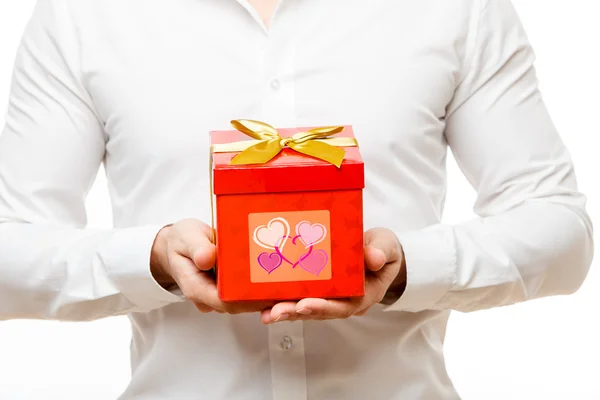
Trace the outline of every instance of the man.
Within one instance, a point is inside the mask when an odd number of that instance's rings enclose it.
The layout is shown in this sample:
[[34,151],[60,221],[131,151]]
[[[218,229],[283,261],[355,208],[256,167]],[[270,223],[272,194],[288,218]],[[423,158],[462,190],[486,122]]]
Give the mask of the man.
[[[458,399],[444,367],[443,339],[450,310],[473,311],[576,291],[585,279],[592,257],[592,225],[585,211],[585,197],[578,192],[571,160],[552,124],[538,90],[530,45],[509,0],[423,0],[419,1],[299,0],[266,1],[192,0],[41,0],[27,29],[17,58],[6,127],[0,139],[0,318],[31,318],[81,321],[127,314],[132,322],[132,381],[121,399]],[[226,304],[219,300],[209,271],[216,262],[210,227],[207,172],[208,130],[227,128],[229,119],[254,118],[278,127],[352,124],[366,165],[365,214],[365,264],[368,268],[366,297],[356,300],[304,299],[298,302]],[[445,163],[448,146],[479,195],[474,209],[481,218],[455,225],[440,224],[445,192]],[[84,198],[101,163],[106,167],[114,214],[114,230],[85,230]]]

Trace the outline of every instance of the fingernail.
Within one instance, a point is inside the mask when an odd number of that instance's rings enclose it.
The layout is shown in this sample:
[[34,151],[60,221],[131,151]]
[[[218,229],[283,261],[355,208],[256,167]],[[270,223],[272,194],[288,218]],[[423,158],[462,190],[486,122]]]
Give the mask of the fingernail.
[[307,308],[301,308],[296,311],[299,314],[306,315],[310,315],[312,312],[312,310]]
[[387,257],[386,255],[381,249],[375,248],[375,252],[379,254],[380,259],[382,260],[380,265],[378,265],[378,268],[383,268],[381,267],[385,266]]
[[289,318],[289,314],[281,314],[280,316],[276,318],[274,322],[278,322],[283,321]]

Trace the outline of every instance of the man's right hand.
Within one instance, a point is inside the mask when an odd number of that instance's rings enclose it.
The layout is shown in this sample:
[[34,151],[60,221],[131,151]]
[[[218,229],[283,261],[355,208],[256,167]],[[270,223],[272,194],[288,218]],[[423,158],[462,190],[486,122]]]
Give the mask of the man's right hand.
[[216,261],[216,247],[211,241],[212,229],[200,221],[192,219],[186,219],[174,224],[166,226],[157,234],[151,253],[151,271],[156,281],[167,290],[177,285],[186,297],[193,302],[198,310],[205,313],[212,311],[235,314],[247,312],[259,312],[271,308],[276,302],[253,302],[227,303],[220,300],[217,293],[217,288],[212,270]]

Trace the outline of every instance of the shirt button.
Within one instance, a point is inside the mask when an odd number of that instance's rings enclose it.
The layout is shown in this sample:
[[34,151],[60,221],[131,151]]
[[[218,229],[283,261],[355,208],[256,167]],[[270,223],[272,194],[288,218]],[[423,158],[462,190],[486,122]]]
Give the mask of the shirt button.
[[270,85],[271,89],[276,91],[277,90],[280,88],[281,84],[279,80],[277,79],[273,79],[272,81],[271,79]]
[[291,349],[293,346],[293,340],[288,336],[284,336],[282,339],[280,344],[282,349],[287,351]]

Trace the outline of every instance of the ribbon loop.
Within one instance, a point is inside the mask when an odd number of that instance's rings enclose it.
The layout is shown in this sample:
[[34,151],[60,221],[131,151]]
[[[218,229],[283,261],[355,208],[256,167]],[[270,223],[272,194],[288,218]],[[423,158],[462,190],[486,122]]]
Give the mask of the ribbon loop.
[[311,140],[299,143],[293,141],[289,143],[289,147],[300,153],[326,161],[340,168],[345,156],[345,152],[344,150],[321,141]]
[[284,147],[281,143],[282,139],[279,137],[267,140],[261,140],[244,150],[234,157],[230,163],[232,165],[262,164],[266,163],[276,156]]
[[261,140],[271,139],[279,137],[277,130],[269,124],[259,121],[241,119],[243,120],[235,120],[231,121],[231,125],[237,130],[249,136],[254,139]]
[[309,140],[326,139],[334,135],[343,131],[344,127],[325,127],[321,128],[316,128],[305,132],[301,132],[296,134],[292,136],[292,140],[296,143],[302,143]]

